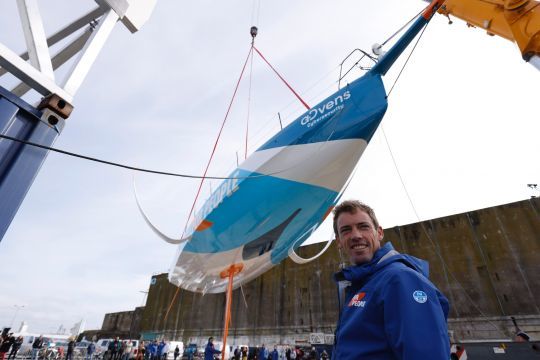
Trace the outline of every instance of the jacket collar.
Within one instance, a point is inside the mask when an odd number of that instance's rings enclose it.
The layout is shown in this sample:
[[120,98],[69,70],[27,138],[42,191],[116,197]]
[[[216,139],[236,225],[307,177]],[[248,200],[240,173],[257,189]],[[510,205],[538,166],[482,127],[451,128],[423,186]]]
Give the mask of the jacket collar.
[[351,282],[359,281],[365,278],[374,272],[375,268],[386,263],[388,259],[394,255],[400,254],[393,248],[392,243],[388,242],[375,252],[373,257],[371,261],[367,263],[359,265],[355,265],[347,267],[343,269],[339,272],[334,275],[335,281],[339,282],[344,280]]
[[333,275],[336,282],[345,281],[352,282],[363,281],[368,277],[379,269],[386,266],[391,263],[396,262],[401,262],[410,268],[424,275],[426,278],[429,277],[429,264],[425,261],[406,254],[401,254],[395,250],[390,242],[388,242],[374,253],[372,260],[368,263],[346,267],[339,272]]

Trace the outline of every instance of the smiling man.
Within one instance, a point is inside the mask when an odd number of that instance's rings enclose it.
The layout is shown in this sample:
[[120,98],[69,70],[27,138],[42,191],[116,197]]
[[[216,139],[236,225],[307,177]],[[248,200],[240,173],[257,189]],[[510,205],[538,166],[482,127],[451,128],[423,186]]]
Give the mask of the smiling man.
[[375,359],[379,360],[392,359],[415,359],[448,360],[450,356],[450,346],[446,323],[449,307],[447,299],[428,279],[428,263],[408,255],[401,254],[394,250],[391,243],[381,244],[384,234],[372,208],[358,201],[345,201],[334,209],[334,219],[333,224],[337,242],[342,253],[346,254],[351,265],[334,275],[339,288],[340,317],[336,330],[335,345],[332,358],[341,360],[354,359]]

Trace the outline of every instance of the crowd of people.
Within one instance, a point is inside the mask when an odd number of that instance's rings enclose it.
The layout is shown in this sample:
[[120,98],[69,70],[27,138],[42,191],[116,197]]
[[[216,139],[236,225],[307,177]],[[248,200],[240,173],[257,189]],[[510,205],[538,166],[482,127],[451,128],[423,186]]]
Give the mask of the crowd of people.
[[[169,344],[163,340],[159,342],[156,340],[146,342],[142,341],[135,348],[132,340],[121,340],[117,338],[109,343],[107,351],[104,357],[104,360],[128,360],[132,358],[136,360],[166,360],[169,352]],[[173,353],[176,360],[180,354],[180,350],[178,346],[176,346]],[[91,358],[86,360],[92,360]]]
[[[121,340],[117,337],[108,343],[107,348],[102,354],[97,350],[95,341],[87,344],[85,353],[76,352],[86,360],[95,360],[99,359],[106,360],[167,360],[170,344],[163,340],[141,341],[137,344],[131,340]],[[271,350],[264,345],[257,347],[240,346],[231,348],[229,359],[238,360],[294,360],[299,359],[326,360],[330,358],[325,350],[319,353],[314,346],[311,350],[300,347],[275,347]],[[76,343],[74,339],[70,338],[66,346],[59,346],[55,348],[55,357],[44,356],[48,348],[48,341],[42,335],[34,339],[28,357],[32,360],[46,359],[65,360],[74,360]],[[0,360],[10,360],[15,358],[23,342],[23,336],[14,337],[12,333],[0,335]],[[221,355],[221,351],[214,346],[212,336],[205,347],[199,352],[189,346],[183,353],[183,358],[190,360],[200,359],[202,357],[206,360],[212,360]],[[179,360],[182,353],[177,344],[172,353],[175,360]]]
[[[5,360],[7,355],[7,360],[16,359],[24,340],[23,336],[16,337],[11,333],[3,333],[0,337],[0,360]],[[32,343],[30,359],[37,360],[40,358],[50,358],[45,354],[40,356],[40,352],[48,350],[45,345],[45,340],[42,335],[35,338]],[[54,358],[59,359],[73,360],[75,346],[75,342],[72,337],[67,344],[65,357],[64,354],[64,350],[62,347],[58,347],[57,352]]]
[[[146,342],[137,342],[138,346],[134,346],[134,341],[130,340],[121,340],[117,338],[109,342],[107,349],[104,353],[98,353],[95,342],[91,342],[84,348],[78,348],[83,351],[77,352],[87,360],[94,360],[98,358],[105,360],[128,360],[132,359],[141,360],[166,360],[169,349],[169,344],[163,340],[159,342],[155,340]],[[52,347],[50,342],[42,336],[34,338],[31,347],[31,351],[26,355],[32,360],[47,359],[64,360],[74,360],[76,343],[74,338],[70,338],[65,346],[56,346]],[[23,343],[23,336],[14,337],[12,332],[0,335],[0,360],[8,360],[15,359]],[[180,350],[177,345],[174,351],[174,359],[177,360],[180,354]],[[54,347],[54,356],[50,356],[53,352]]]
[[301,347],[288,347],[279,349],[276,345],[271,351],[266,348],[264,344],[260,347],[256,347],[250,352],[247,346],[236,347],[231,358],[231,359],[236,360],[294,360],[298,359],[315,360],[329,360],[329,353],[324,349],[319,352],[314,346],[308,350]]
[[[280,347],[274,346],[273,350],[269,350],[263,343],[261,347],[257,347],[239,346],[231,347],[231,354],[229,355],[229,359],[236,360],[292,360],[300,359],[313,360],[328,360],[330,357],[326,350],[319,351],[313,346],[309,349],[304,349],[301,347]],[[204,351],[204,360],[213,360],[215,356],[221,354],[221,351],[216,349],[213,343],[213,337],[210,337]],[[188,360],[192,360],[194,356],[188,356]]]

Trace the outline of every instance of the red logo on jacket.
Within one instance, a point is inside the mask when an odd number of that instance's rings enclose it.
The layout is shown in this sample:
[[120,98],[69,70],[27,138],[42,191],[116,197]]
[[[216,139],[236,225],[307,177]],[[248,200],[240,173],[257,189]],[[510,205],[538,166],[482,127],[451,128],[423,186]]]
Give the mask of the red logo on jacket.
[[361,292],[355,295],[354,295],[348,305],[349,307],[353,306],[360,307],[364,307],[366,302],[362,300],[365,296],[366,294],[365,292]]

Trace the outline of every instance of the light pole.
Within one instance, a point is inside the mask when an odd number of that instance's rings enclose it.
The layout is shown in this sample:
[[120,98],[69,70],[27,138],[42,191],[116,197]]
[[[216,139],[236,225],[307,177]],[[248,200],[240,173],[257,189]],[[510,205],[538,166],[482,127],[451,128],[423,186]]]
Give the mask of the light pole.
[[141,306],[144,306],[146,302],[147,294],[148,296],[149,291],[139,291],[139,292],[144,294]]
[[19,311],[20,310],[24,308],[24,305],[14,305],[14,306],[16,309],[10,324],[10,328],[12,328],[16,317]]
[[[537,191],[539,191],[540,193],[540,189],[538,189],[538,184],[527,184],[527,188],[528,187],[532,190],[536,192]],[[534,194],[530,196],[532,197],[530,198],[534,198],[538,197],[536,196]]]

